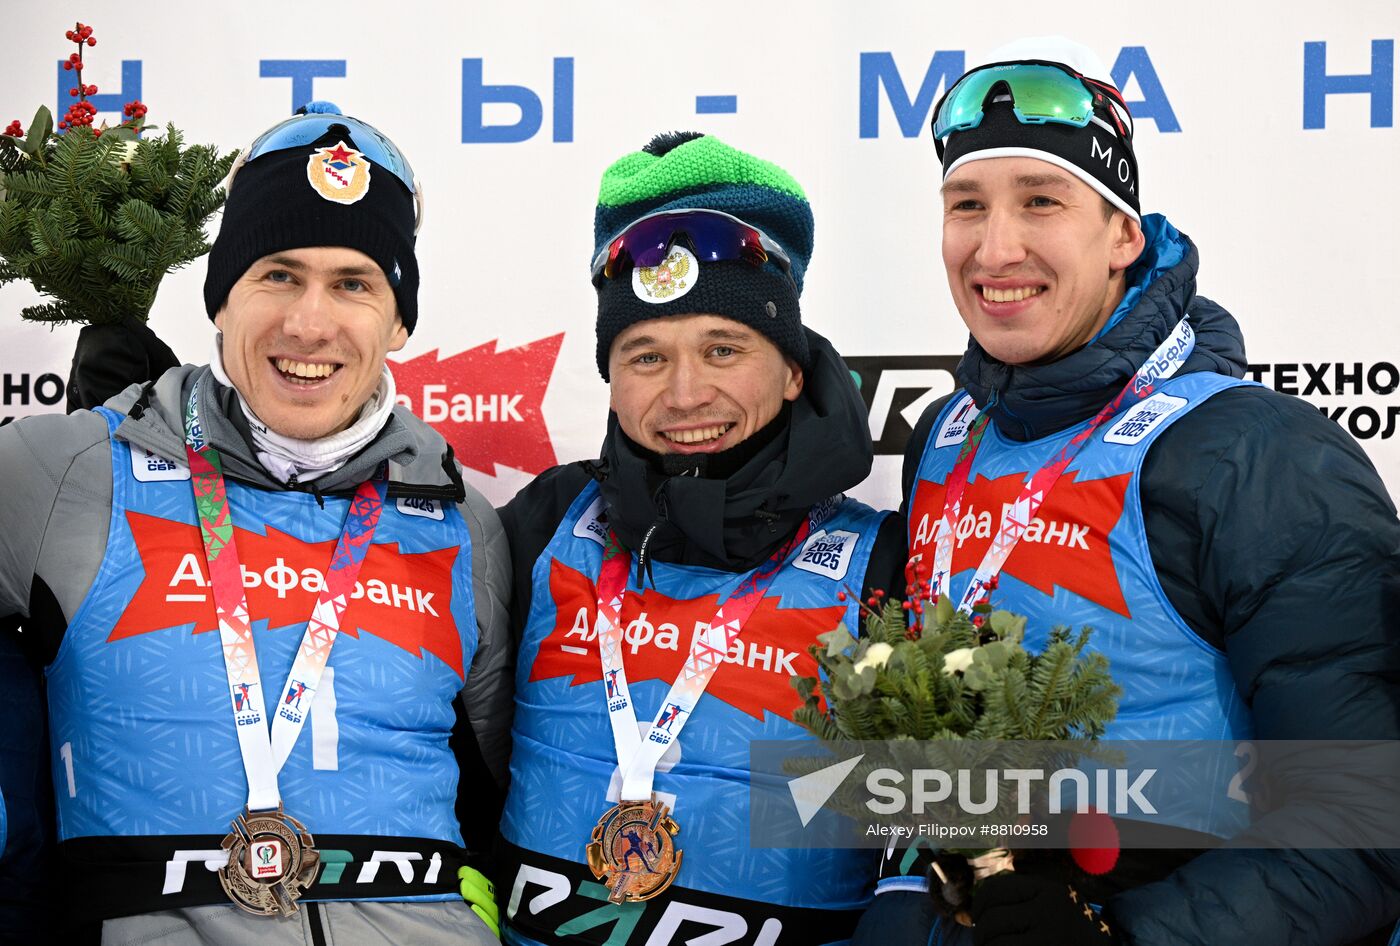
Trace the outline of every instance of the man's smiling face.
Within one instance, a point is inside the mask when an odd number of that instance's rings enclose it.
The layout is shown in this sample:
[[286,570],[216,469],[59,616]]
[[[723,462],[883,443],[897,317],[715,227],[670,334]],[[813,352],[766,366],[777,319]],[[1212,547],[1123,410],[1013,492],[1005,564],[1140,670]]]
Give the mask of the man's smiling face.
[[742,442],[776,418],[784,402],[796,399],[803,387],[802,369],[782,353],[768,337],[739,322],[721,316],[698,314],[651,319],[633,324],[613,340],[609,361],[610,404],[624,433],[636,443],[656,453],[718,453]]
[[279,434],[307,441],[347,429],[379,384],[387,353],[401,349],[409,336],[398,315],[396,300],[384,272],[366,254],[345,247],[314,247],[275,252],[256,261],[234,285],[214,322],[223,333],[222,353],[225,372],[258,418]]
[[944,220],[942,254],[954,301],[971,334],[992,357],[1010,364],[1046,363],[1064,357],[1086,344],[1106,323],[1125,292],[1124,270],[1139,257],[1145,242],[1140,226],[1119,210],[1105,217],[1103,198],[1080,179],[1050,163],[1025,156],[973,160],[957,168],[943,183]]

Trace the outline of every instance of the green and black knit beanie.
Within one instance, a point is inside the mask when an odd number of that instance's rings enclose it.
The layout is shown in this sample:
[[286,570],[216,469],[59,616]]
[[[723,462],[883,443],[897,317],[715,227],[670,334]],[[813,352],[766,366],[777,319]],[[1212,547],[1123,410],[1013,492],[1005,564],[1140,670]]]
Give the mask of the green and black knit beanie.
[[643,150],[623,156],[603,173],[595,216],[595,256],[636,219],[656,212],[695,209],[719,210],[754,226],[782,246],[791,260],[791,280],[773,259],[758,268],[746,261],[710,261],[701,268],[692,258],[684,282],[664,294],[651,292],[632,270],[598,281],[597,363],[604,380],[609,380],[608,363],[612,340],[631,324],[668,315],[709,314],[730,318],[760,331],[803,368],[809,367],[809,349],[800,319],[799,295],[813,247],[814,218],[801,186],[785,170],[700,133],[659,134]]

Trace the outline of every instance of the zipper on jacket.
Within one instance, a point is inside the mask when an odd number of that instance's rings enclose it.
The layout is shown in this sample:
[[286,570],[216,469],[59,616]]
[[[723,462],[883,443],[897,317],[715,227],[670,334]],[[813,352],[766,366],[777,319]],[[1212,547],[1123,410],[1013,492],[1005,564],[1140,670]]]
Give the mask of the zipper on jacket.
[[658,510],[657,518],[646,531],[639,548],[636,580],[639,588],[644,589],[646,580],[652,580],[653,586],[651,561],[649,553],[649,544],[652,537],[658,528],[668,521],[668,506],[665,494],[665,488],[668,481],[662,483],[653,498]]
[[982,412],[990,414],[994,408],[1000,407],[1001,414],[1006,418],[1019,424],[1025,441],[1035,440],[1034,432],[1030,426],[1008,407],[1001,404],[1000,393],[998,389],[993,388],[988,401]]

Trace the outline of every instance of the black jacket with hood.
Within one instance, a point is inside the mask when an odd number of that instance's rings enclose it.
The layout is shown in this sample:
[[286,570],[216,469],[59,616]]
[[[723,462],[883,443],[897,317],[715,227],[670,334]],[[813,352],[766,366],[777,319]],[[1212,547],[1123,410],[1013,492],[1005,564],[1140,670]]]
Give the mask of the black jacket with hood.
[[[600,460],[563,464],[543,473],[499,511],[510,543],[513,573],[512,624],[519,638],[528,616],[532,571],[572,503],[591,478],[598,480],[619,540],[652,560],[744,572],[756,567],[793,534],[814,504],[857,485],[869,474],[873,455],[864,405],[843,361],[826,339],[807,328],[812,357],[801,395],[767,428],[728,452],[739,457],[716,457],[718,467],[738,459],[737,468],[723,476],[667,474],[655,458],[626,437],[611,414]],[[862,588],[895,591],[902,586],[906,541],[898,517],[889,516],[879,532]]]
[[[1267,740],[1400,739],[1400,523],[1386,489],[1363,451],[1340,427],[1303,400],[1248,385],[1220,392],[1162,433],[1143,461],[1140,492],[1151,558],[1167,598],[1203,641],[1225,652],[1237,687],[1252,711],[1257,738]],[[1125,870],[1124,889],[1108,902],[1107,912],[1133,946],[1385,942],[1400,912],[1400,851],[1328,850],[1220,850],[1207,852],[1156,879]],[[1049,365],[1013,366],[994,360],[972,339],[958,368],[957,379],[1009,440],[1032,441],[1086,420],[1114,396],[1185,314],[1198,335],[1195,349],[1181,373],[1212,371],[1240,378],[1246,365],[1243,340],[1234,317],[1196,292],[1197,250],[1188,238],[1154,215],[1143,220],[1150,244],[1129,274],[1130,289],[1106,331],[1083,348]],[[906,452],[903,489],[906,508],[926,440],[946,398],[925,411]]]

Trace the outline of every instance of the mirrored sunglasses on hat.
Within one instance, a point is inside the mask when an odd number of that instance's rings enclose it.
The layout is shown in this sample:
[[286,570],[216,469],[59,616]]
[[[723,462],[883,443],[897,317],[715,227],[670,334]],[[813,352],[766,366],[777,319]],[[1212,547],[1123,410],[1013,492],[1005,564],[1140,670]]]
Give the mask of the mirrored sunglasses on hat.
[[631,267],[647,268],[660,265],[675,244],[682,241],[701,261],[742,260],[758,267],[771,260],[792,280],[790,258],[781,245],[755,226],[722,211],[703,209],[684,209],[655,212],[636,219],[618,234],[597,254],[592,263],[592,280],[597,286],[603,278],[614,278]]
[[225,190],[230,190],[241,167],[267,154],[313,144],[328,135],[348,137],[374,168],[389,172],[403,183],[415,200],[415,234],[421,229],[423,214],[423,200],[421,186],[404,154],[386,135],[367,123],[338,113],[313,112],[292,116],[262,133],[247,147],[242,150],[224,182]]
[[1044,62],[991,63],[965,74],[941,99],[934,110],[933,136],[940,141],[952,133],[978,127],[990,98],[1002,86],[1010,98],[1016,118],[1023,124],[1059,123],[1079,127],[1087,126],[1097,116],[1111,122],[1121,138],[1130,142],[1132,135],[1131,119],[1121,94],[1110,85],[1086,77],[1061,64]]

